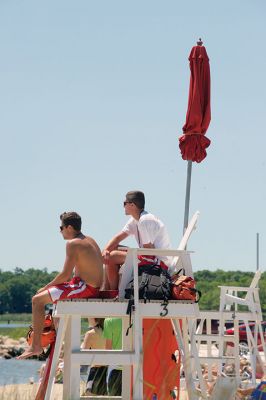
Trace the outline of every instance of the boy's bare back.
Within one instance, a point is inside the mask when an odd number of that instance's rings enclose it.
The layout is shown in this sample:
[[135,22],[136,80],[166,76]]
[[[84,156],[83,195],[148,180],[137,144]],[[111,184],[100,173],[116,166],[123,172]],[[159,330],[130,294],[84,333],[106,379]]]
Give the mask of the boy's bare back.
[[103,262],[101,252],[99,247],[93,238],[81,234],[80,237],[70,240],[67,245],[69,252],[67,252],[72,259],[72,256],[75,263],[75,276],[78,276],[84,281],[91,286],[99,288],[102,284],[103,276]]

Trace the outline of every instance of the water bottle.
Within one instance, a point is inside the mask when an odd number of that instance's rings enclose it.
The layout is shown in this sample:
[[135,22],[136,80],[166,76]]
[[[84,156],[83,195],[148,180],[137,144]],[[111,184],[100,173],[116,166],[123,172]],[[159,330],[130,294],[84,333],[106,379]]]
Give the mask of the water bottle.
[[152,400],[158,400],[157,395],[155,392],[152,396]]

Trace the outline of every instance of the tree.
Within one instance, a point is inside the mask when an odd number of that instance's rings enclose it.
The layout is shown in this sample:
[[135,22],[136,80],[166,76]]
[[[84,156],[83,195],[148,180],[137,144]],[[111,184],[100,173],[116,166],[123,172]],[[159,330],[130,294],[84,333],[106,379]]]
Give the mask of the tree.
[[30,282],[26,279],[24,275],[20,276],[15,275],[15,277],[11,280],[9,282],[7,287],[9,292],[9,312],[16,313],[31,313],[31,286]]

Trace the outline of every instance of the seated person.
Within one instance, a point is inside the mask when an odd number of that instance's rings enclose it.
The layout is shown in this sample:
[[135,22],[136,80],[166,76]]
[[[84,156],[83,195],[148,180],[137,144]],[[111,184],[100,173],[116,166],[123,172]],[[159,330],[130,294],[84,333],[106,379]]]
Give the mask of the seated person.
[[[103,275],[103,268],[101,251],[93,238],[84,235],[81,231],[81,217],[75,212],[64,213],[60,216],[61,222],[60,230],[63,237],[67,241],[66,248],[66,257],[63,269],[52,281],[42,288],[38,290],[37,294],[33,296],[32,301],[33,326],[34,334],[32,343],[18,359],[23,359],[41,354],[43,350],[41,346],[41,336],[43,328],[45,312],[45,305],[49,303],[64,299],[81,298],[95,298],[99,297],[99,289],[102,283]],[[74,270],[74,278],[70,278]],[[68,282],[69,278],[72,281]]]
[[[107,372],[107,366],[102,366],[94,365],[88,368],[88,376],[86,386],[86,390],[85,394],[88,395],[94,394],[97,395],[107,395],[107,384],[106,380]],[[106,340],[103,335],[104,318],[90,318],[89,323],[90,329],[86,333],[81,347],[84,349],[106,349]]]
[[[125,214],[132,216],[122,230],[109,241],[102,253],[105,265],[106,265],[105,278],[105,289],[109,289],[114,290],[118,288],[119,280],[119,268],[125,261],[126,255],[126,251],[116,249],[122,240],[131,235],[135,236],[138,246],[142,248],[162,248],[167,249],[171,247],[169,237],[166,229],[163,223],[156,217],[152,214],[144,210],[145,204],[145,197],[143,192],[139,191],[131,191],[126,194],[126,197],[124,203]],[[171,264],[172,257],[160,257],[161,266],[165,268]]]
[[103,336],[104,318],[89,318],[89,329],[86,333],[81,348],[86,349],[105,349],[106,341],[104,337]]

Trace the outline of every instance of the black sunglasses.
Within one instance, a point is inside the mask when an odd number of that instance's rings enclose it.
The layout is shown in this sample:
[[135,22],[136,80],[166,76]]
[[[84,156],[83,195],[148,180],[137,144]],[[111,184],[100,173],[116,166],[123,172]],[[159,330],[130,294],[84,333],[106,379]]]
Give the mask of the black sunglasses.
[[63,225],[61,227],[60,225],[60,230],[62,233],[63,229],[67,226]]
[[126,204],[133,204],[133,202],[125,201],[123,203],[124,207]]

